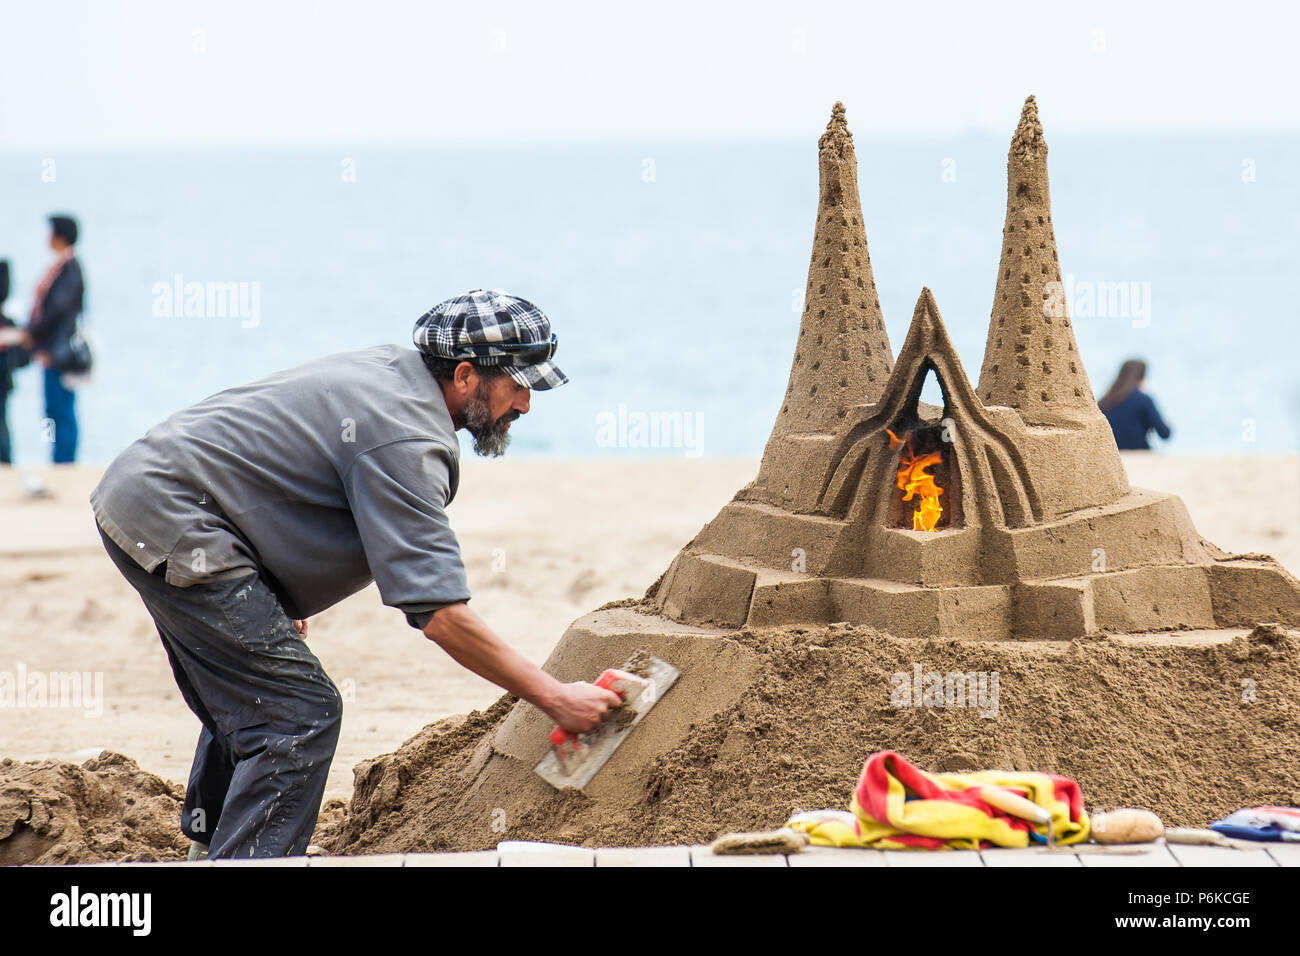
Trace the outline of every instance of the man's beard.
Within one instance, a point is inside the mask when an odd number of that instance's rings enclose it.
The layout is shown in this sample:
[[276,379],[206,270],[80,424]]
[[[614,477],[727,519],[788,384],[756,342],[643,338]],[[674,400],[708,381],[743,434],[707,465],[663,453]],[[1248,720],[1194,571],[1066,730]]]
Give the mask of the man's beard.
[[513,410],[497,419],[492,418],[488,397],[488,382],[480,381],[474,393],[469,399],[464,411],[466,426],[473,437],[473,448],[476,454],[486,457],[497,457],[503,454],[510,441],[509,424],[519,417],[519,412]]

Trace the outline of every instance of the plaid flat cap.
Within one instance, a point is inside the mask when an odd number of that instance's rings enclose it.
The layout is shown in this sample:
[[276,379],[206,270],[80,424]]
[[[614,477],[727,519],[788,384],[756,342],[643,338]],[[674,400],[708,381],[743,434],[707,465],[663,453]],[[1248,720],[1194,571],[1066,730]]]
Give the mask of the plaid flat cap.
[[417,320],[413,332],[414,344],[420,351],[439,358],[468,360],[478,365],[502,366],[514,381],[528,388],[542,390],[565,384],[569,379],[551,360],[557,346],[557,337],[552,333],[548,317],[531,302],[498,290],[475,289],[439,303]]

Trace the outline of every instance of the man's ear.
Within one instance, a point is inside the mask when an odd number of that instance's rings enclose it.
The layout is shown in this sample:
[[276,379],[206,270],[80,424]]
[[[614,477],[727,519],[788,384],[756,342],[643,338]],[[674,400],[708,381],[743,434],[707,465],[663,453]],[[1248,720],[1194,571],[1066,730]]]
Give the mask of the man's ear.
[[468,361],[462,361],[457,366],[453,375],[453,382],[458,390],[465,394],[473,391],[474,379],[476,375],[475,369],[472,363]]

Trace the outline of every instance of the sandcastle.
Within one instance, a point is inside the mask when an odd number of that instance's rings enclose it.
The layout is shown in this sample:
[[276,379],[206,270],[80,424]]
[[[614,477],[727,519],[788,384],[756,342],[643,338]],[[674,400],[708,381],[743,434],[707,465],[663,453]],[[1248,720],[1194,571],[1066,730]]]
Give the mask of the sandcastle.
[[[984,639],[1067,639],[1097,634],[1248,626],[1263,621],[1300,622],[1300,586],[1268,556],[1230,556],[1199,537],[1177,496],[1130,488],[1108,424],[1094,401],[1062,296],[1048,189],[1046,148],[1032,95],[1026,102],[1009,154],[1006,223],[986,348],[978,386],[969,383],[929,290],[922,290],[904,346],[892,363],[869,262],[857,191],[852,140],[839,103],[820,142],[821,194],[806,300],[789,386],[756,479],[684,548],[651,595],[657,607],[672,620],[736,627],[845,621],[870,625],[900,636]],[[944,398],[942,410],[918,402],[928,373],[936,375]],[[920,530],[928,504],[934,530]]]
[[[819,142],[820,196],[805,303],[786,395],[755,479],[689,542],[647,594],[648,609],[610,608],[579,618],[562,637],[545,668],[563,680],[588,679],[641,646],[682,668],[673,707],[658,707],[586,792],[616,785],[620,767],[632,770],[679,739],[688,726],[732,704],[747,682],[752,654],[723,638],[729,630],[783,625],[864,624],[900,637],[990,640],[1066,640],[1083,636],[1240,628],[1263,622],[1300,623],[1300,584],[1270,556],[1231,556],[1198,536],[1180,498],[1130,487],[1109,426],[1097,408],[1063,303],[1048,189],[1045,142],[1032,95],[1025,105],[1009,151],[1006,224],[984,360],[978,385],[971,387],[929,290],[922,290],[903,348],[893,359],[868,258],[852,138],[839,102]],[[533,764],[546,752],[549,722],[536,708],[519,703],[495,735],[490,760]],[[898,474],[909,452],[938,458],[925,472],[939,488],[942,513],[931,531],[915,530],[916,495],[905,501]],[[941,409],[918,401],[925,377],[936,375],[945,401]]]
[[[397,752],[362,764],[340,848],[472,847],[493,842],[482,821],[506,815],[512,832],[561,840],[711,839],[710,826],[781,822],[782,801],[828,800],[847,789],[868,746],[929,752],[948,769],[993,763],[1077,774],[1112,799],[1145,798],[1158,810],[1187,815],[1191,790],[1206,794],[1189,813],[1201,814],[1255,800],[1294,800],[1289,698],[1297,637],[1256,623],[1300,624],[1300,584],[1267,555],[1228,555],[1199,537],[1178,497],[1130,487],[1108,424],[1096,407],[1060,290],[1042,131],[1031,96],[1012,140],[1004,239],[980,380],[971,387],[929,290],[922,290],[905,343],[893,358],[873,280],[857,187],[853,141],[838,102],[819,144],[820,195],[806,299],[786,394],[756,477],[686,546],[642,600],[606,606],[573,622],[544,666],[561,680],[588,680],[641,647],[679,667],[682,677],[579,795],[558,793],[531,771],[548,747],[551,720],[528,703],[509,701],[446,727],[432,725]],[[891,710],[888,672],[937,655],[995,670],[1021,688],[994,733],[977,718]],[[1248,771],[1221,757],[1229,720],[1255,742]],[[1273,694],[1264,708],[1242,709],[1239,681],[1268,672]],[[1135,688],[1165,685],[1158,707],[1109,689],[1120,678]],[[686,765],[700,770],[669,816],[665,795]],[[1116,783],[1107,768],[1148,764],[1155,753],[1160,770]],[[919,401],[929,374],[938,378],[943,408]],[[1111,754],[1096,753],[1083,726],[1109,735]],[[937,734],[940,726],[959,729],[964,745]],[[800,755],[812,735],[821,763]],[[827,661],[857,661],[836,671]]]

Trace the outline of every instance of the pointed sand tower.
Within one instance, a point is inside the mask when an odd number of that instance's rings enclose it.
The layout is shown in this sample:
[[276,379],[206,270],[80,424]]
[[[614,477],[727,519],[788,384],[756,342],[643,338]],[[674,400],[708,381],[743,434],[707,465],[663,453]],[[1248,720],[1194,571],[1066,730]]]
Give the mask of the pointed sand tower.
[[843,104],[837,101],[819,143],[819,190],[817,216],[801,321],[785,397],[768,441],[757,478],[740,496],[778,506],[808,510],[807,490],[791,479],[801,473],[799,464],[809,456],[824,456],[830,440],[856,406],[876,401],[892,368],[892,355],[870,263],[857,180],[857,159]]
[[1097,406],[1079,353],[1064,295],[1052,220],[1047,165],[1047,149],[1034,95],[1026,98],[1008,153],[1006,215],[992,311],[977,394],[984,406],[1012,408],[1027,428],[1021,440],[1027,460],[1035,465],[1043,515],[1050,518],[1118,500],[1131,490],[1108,423]]
[[876,400],[892,367],[892,355],[870,264],[857,180],[857,164],[852,135],[846,124],[844,105],[838,101],[819,141],[819,202],[802,319],[785,399],[771,434],[774,440],[790,434],[832,434],[855,405]]
[[1047,166],[1047,149],[1034,95],[1027,98],[1008,153],[1008,192],[1002,251],[987,342],[978,388],[979,398],[986,404],[1015,408],[1027,425],[1069,424],[1102,417],[1096,405],[1077,347],[1061,288],[1061,274],[1052,222]]

